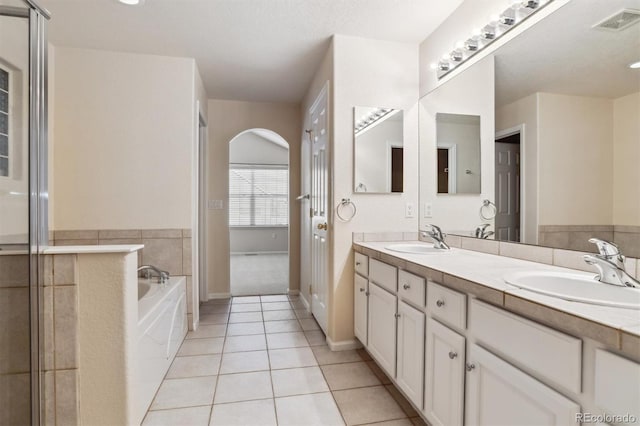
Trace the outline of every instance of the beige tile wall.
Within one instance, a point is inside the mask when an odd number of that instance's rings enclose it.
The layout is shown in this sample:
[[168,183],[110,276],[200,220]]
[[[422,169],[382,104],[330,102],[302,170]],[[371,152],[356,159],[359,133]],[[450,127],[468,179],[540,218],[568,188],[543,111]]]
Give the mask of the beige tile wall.
[[617,243],[623,252],[628,256],[636,258],[640,257],[640,226],[602,225],[543,225],[539,227],[539,243],[541,246],[587,252],[594,252],[595,248],[592,244],[588,242],[588,239],[594,237]]
[[187,304],[188,320],[190,331],[193,327],[193,308],[192,293],[193,289],[192,270],[191,229],[149,229],[139,230],[130,229],[126,230],[54,230],[52,245],[102,245],[125,244],[143,244],[145,248],[138,252],[138,265],[152,265],[167,271],[172,275],[187,277]]

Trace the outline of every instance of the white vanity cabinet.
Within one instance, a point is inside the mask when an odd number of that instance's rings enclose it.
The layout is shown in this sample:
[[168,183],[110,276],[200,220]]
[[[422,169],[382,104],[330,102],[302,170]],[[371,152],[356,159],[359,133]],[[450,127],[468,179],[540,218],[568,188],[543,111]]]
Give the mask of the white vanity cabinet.
[[432,318],[428,318],[426,329],[425,383],[424,414],[433,426],[461,426],[463,422],[465,365],[465,338]]
[[396,357],[396,295],[384,289],[371,281],[369,283],[367,347],[370,353],[387,374],[391,377],[395,377]]
[[421,311],[398,299],[397,342],[397,367],[396,380],[399,387],[417,408],[422,408],[423,398],[424,356],[425,322],[425,314]]
[[367,332],[368,310],[368,283],[367,279],[356,273],[354,279],[354,334],[364,346],[367,346]]
[[578,425],[576,413],[580,413],[580,406],[564,396],[474,343],[470,348],[466,363],[467,376],[466,374],[465,424],[470,426],[475,425],[520,425],[555,426]]

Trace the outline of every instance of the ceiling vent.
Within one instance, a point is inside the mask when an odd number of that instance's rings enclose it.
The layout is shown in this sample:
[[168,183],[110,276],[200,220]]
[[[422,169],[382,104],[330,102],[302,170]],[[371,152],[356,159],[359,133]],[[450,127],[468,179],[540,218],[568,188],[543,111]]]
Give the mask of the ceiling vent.
[[609,17],[602,21],[594,25],[593,28],[600,29],[608,31],[620,31],[640,21],[640,10],[624,9],[614,15]]

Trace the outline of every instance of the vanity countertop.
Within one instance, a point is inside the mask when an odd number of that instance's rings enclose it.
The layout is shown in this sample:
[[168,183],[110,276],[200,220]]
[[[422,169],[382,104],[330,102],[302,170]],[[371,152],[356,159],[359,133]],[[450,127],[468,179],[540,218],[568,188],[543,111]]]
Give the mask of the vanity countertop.
[[[640,310],[609,307],[569,301],[532,292],[515,287],[506,283],[503,278],[506,273],[525,271],[553,271],[568,272],[585,275],[596,275],[580,271],[539,263],[456,248],[442,254],[422,254],[402,253],[385,249],[391,242],[354,242],[354,249],[363,254],[441,283],[458,290],[473,294],[480,298],[515,312],[577,335],[583,335],[606,344],[636,357],[640,357]],[[425,244],[420,242],[401,241],[404,243]]]
[[132,244],[130,245],[101,245],[55,246],[47,247],[42,250],[42,254],[89,254],[112,253],[130,253],[135,252],[144,248],[144,245],[140,244]]

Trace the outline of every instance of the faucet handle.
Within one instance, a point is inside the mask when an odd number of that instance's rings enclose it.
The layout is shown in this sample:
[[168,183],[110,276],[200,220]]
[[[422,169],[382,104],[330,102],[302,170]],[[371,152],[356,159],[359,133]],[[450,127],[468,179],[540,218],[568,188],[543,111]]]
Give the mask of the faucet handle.
[[590,238],[588,241],[591,243],[596,244],[598,250],[601,255],[609,258],[619,256],[621,256],[619,248],[615,243],[604,240],[597,238]]
[[429,225],[432,229],[432,236],[436,236],[440,238],[443,238],[445,235],[442,231],[440,227],[434,224],[429,224]]

